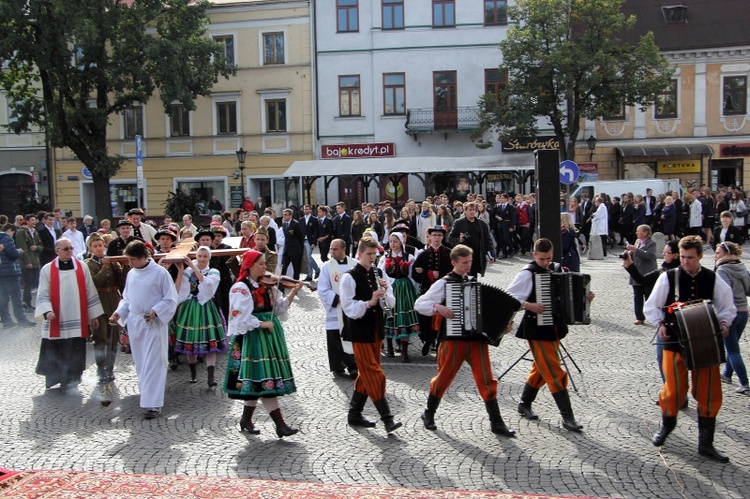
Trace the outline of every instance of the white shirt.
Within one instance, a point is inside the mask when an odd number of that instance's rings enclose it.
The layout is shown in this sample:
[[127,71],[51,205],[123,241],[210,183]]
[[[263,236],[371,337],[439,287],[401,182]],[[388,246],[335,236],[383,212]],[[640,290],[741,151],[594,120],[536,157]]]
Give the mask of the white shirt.
[[[340,288],[340,301],[342,309],[346,316],[352,319],[358,319],[364,316],[368,308],[366,301],[356,300],[354,299],[356,288],[356,284],[353,277],[349,273],[345,273],[341,279]],[[395,297],[391,286],[387,286],[385,298],[388,308],[394,308],[396,303]]]

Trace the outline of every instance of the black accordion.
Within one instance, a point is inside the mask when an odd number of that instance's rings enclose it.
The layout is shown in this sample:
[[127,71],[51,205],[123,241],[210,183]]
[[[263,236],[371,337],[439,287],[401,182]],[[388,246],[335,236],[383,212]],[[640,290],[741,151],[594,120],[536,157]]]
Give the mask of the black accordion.
[[493,346],[498,346],[507,326],[512,320],[514,315],[520,308],[520,302],[514,297],[498,287],[472,280],[458,282],[448,282],[445,287],[446,297],[446,306],[454,312],[454,319],[446,319],[446,339],[462,339],[481,340]]
[[536,301],[544,306],[544,312],[537,315],[537,324],[541,326],[552,325],[556,320],[568,325],[590,324],[590,302],[587,298],[590,288],[591,277],[587,274],[572,272],[544,272],[535,274]]

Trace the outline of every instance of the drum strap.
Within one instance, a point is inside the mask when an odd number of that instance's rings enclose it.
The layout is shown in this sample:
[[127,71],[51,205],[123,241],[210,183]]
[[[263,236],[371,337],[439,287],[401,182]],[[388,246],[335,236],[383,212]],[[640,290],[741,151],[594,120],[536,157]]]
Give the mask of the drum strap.
[[668,297],[671,296],[671,300],[668,298],[668,303],[675,303],[678,301],[677,296],[677,283],[679,283],[679,267],[675,268],[667,271],[667,278],[669,286],[669,290]]

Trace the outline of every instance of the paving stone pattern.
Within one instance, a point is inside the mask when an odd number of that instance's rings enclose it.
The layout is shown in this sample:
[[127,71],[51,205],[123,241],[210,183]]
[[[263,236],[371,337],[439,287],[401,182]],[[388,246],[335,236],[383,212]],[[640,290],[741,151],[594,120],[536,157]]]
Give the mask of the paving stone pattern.
[[[714,464],[697,455],[697,420],[694,403],[680,414],[678,426],[661,452],[649,442],[661,419],[655,402],[660,383],[652,344],[653,328],[633,325],[632,292],[620,261],[613,254],[600,261],[584,262],[583,270],[591,274],[596,298],[592,306],[593,324],[573,327],[565,343],[583,373],[572,372],[579,393],[571,393],[576,417],[586,428],[581,434],[564,431],[555,403],[545,388],[534,405],[540,421],[522,420],[515,411],[530,363],[522,361],[499,382],[500,408],[507,423],[519,432],[515,440],[494,436],[468,367],[462,368],[435,415],[439,431],[426,431],[419,417],[427,399],[429,379],[435,374],[434,353],[423,359],[418,342],[411,347],[412,364],[402,364],[399,357],[384,360],[388,395],[393,412],[405,426],[388,436],[380,423],[376,429],[353,429],[346,424],[347,407],[354,381],[328,373],[324,331],[324,313],[316,294],[304,290],[284,321],[298,392],[280,399],[286,422],[301,429],[297,436],[279,440],[264,409],[258,408],[255,419],[261,436],[239,433],[240,403],[228,399],[220,389],[207,389],[205,367],[199,366],[199,384],[189,384],[187,364],[169,372],[166,405],[161,418],[145,421],[138,405],[137,384],[132,358],[119,352],[116,368],[118,399],[104,410],[95,395],[96,381],[92,349],[79,395],[63,395],[56,389],[45,391],[43,378],[34,374],[40,338],[34,328],[0,330],[3,346],[0,350],[0,466],[15,469],[63,469],[283,479],[329,483],[358,484],[636,498],[657,497],[746,497],[750,486],[748,397],[733,393],[737,385],[724,385],[724,405],[719,415],[715,445],[733,459],[729,465]],[[525,343],[509,335],[490,353],[497,376],[525,351]],[[515,258],[492,264],[485,279],[505,287],[527,260]],[[368,402],[364,415],[376,420],[375,408]],[[740,343],[747,362],[749,347],[746,334]],[[223,376],[225,360],[220,360],[216,375]],[[705,255],[704,264],[712,267],[712,253]]]

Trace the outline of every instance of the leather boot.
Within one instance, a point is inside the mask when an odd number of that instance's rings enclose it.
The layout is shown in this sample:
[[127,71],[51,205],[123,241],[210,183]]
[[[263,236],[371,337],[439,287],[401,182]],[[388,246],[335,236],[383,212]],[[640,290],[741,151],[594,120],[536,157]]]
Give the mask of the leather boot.
[[197,383],[197,366],[194,362],[189,364],[190,372],[190,378],[189,382],[192,383]]
[[410,359],[408,353],[408,348],[409,344],[408,340],[402,340],[401,345],[402,343],[401,356],[402,363],[409,363]]
[[296,434],[300,430],[293,428],[289,427],[285,422],[281,414],[280,409],[276,409],[270,413],[270,415],[275,424],[277,436],[280,438]]
[[699,417],[699,445],[698,450],[700,455],[707,457],[721,463],[729,463],[729,457],[721,454],[713,447],[713,442],[715,431],[715,418],[709,418]]
[[374,403],[375,406],[381,416],[381,419],[384,423],[387,432],[389,433],[396,430],[402,426],[402,422],[395,422],[393,417],[390,411],[390,407],[386,398],[384,398],[379,400]]
[[501,417],[499,405],[497,399],[485,401],[486,409],[490,420],[492,433],[502,435],[508,437],[513,437],[516,432],[508,428]]
[[255,428],[252,422],[252,416],[255,410],[255,406],[249,406],[245,405],[243,408],[243,412],[242,416],[240,420],[240,425],[241,431],[246,431],[251,434],[255,435],[260,434],[260,430]]
[[424,423],[425,428],[429,430],[438,430],[434,420],[434,416],[437,409],[440,403],[441,399],[431,394],[430,394],[427,401],[427,405],[421,417]]
[[654,436],[652,441],[655,446],[663,446],[669,434],[675,429],[677,421],[677,416],[668,416],[662,415],[662,422],[661,426],[659,430]]
[[359,427],[372,428],[376,426],[375,422],[370,421],[363,417],[362,412],[368,398],[366,394],[360,392],[354,391],[350,404],[348,415],[348,424],[352,426]]
[[108,383],[115,382],[114,370],[114,366],[116,358],[117,349],[117,345],[112,345],[108,347],[107,358],[105,364],[105,371]]
[[207,383],[210,389],[217,386],[217,382],[215,380],[215,366],[207,366]]
[[582,430],[583,426],[578,423],[575,419],[571,405],[568,390],[563,390],[553,394],[553,397],[559,409],[563,422],[563,427],[568,430],[578,432]]
[[387,338],[386,341],[386,356],[391,358],[395,356],[393,344],[393,340],[391,338]]
[[537,396],[539,389],[532,387],[530,384],[526,383],[521,396],[521,401],[518,406],[518,413],[523,417],[530,420],[537,420],[539,419],[537,414],[533,412],[532,407],[533,402]]

